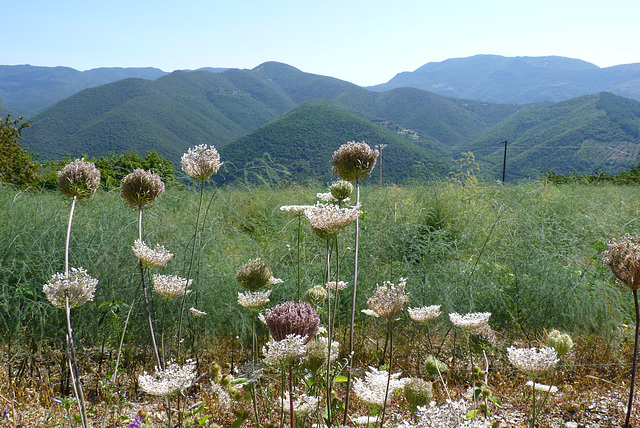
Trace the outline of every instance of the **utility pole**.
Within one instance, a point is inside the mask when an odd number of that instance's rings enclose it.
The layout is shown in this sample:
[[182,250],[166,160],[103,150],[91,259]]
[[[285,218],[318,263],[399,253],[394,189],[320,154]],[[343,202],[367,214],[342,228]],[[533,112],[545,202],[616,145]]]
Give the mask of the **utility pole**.
[[504,151],[503,166],[502,179],[503,185],[505,182],[506,162],[507,150],[507,145],[508,141],[506,139],[504,142]]
[[387,144],[378,144],[373,147],[379,150],[379,187],[382,187],[382,152],[385,147],[387,147]]

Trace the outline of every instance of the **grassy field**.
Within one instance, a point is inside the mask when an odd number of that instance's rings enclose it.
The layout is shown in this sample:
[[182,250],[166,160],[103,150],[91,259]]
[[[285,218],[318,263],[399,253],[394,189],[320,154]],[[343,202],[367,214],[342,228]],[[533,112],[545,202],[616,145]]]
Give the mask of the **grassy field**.
[[[491,312],[490,324],[502,345],[485,344],[497,366],[508,366],[502,349],[514,342],[537,347],[551,328],[572,334],[584,361],[609,363],[629,360],[624,326],[634,324],[632,294],[618,287],[601,257],[610,238],[640,231],[640,202],[636,186],[542,185],[538,183],[503,185],[472,182],[464,185],[440,182],[387,187],[363,186],[361,198],[358,310],[367,308],[366,302],[380,283],[407,278],[408,308],[439,304],[443,314],[430,328],[428,349],[439,348],[453,366],[464,354],[460,334],[453,329],[446,313]],[[268,306],[297,298],[298,218],[279,209],[282,205],[315,204],[317,192],[327,192],[325,188],[292,187],[284,189],[228,187],[205,190],[203,220],[197,239],[193,283],[185,305],[208,312],[206,318],[187,317],[183,328],[186,353],[202,361],[218,361],[225,370],[250,358],[252,319],[237,302],[236,271],[250,259],[261,257],[283,283],[274,286]],[[43,359],[43,352],[64,351],[65,313],[49,304],[41,289],[54,273],[63,271],[64,245],[70,202],[57,192],[23,191],[8,186],[0,188],[0,326],[3,351],[2,368],[9,384],[53,371],[50,396],[64,393],[64,355]],[[71,234],[70,266],[83,267],[99,281],[94,301],[73,310],[74,333],[81,360],[106,379],[106,371],[117,350],[127,313],[133,307],[124,342],[125,367],[131,372],[153,368],[145,310],[141,302],[139,271],[131,247],[137,236],[137,216],[115,191],[103,192],[77,205]],[[193,190],[169,189],[154,206],[144,211],[144,240],[150,244],[160,243],[176,255],[160,273],[186,276],[194,237],[199,194]],[[326,246],[302,219],[300,233],[301,292],[326,282]],[[382,324],[359,312],[356,319],[355,366],[362,367],[384,363],[385,335]],[[396,324],[398,368],[419,376],[425,349],[424,332],[403,312]],[[166,302],[151,294],[151,307],[168,356],[176,349],[171,339],[180,315],[180,302]],[[340,280],[353,281],[354,230],[352,226],[339,235],[338,249],[332,249],[332,259],[340,258]],[[344,344],[351,304],[351,292],[345,289],[339,303],[336,338]],[[469,383],[468,375],[448,373],[452,385]],[[260,344],[268,338],[266,328],[257,326]],[[202,426],[213,426],[214,416]],[[43,398],[40,407],[52,406]],[[612,381],[617,375],[600,375]],[[514,374],[498,376],[513,380]]]

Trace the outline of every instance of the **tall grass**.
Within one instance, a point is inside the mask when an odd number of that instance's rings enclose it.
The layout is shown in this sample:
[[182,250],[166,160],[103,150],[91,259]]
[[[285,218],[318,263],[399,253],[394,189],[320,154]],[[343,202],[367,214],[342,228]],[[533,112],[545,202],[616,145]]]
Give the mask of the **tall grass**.
[[[519,185],[429,183],[395,187],[363,186],[363,212],[361,223],[358,307],[364,309],[377,284],[405,276],[412,306],[441,304],[443,312],[492,311],[492,325],[518,335],[534,335],[550,327],[605,336],[632,317],[633,305],[614,284],[601,262],[602,247],[613,235],[638,232],[640,204],[633,186],[587,186],[576,184],[545,187],[535,184]],[[237,336],[248,344],[251,339],[251,322],[236,301],[239,288],[235,279],[236,270],[250,258],[261,257],[284,283],[273,288],[272,304],[297,297],[297,220],[278,209],[281,205],[312,204],[320,188],[295,187],[283,189],[225,187],[205,192],[203,218],[193,273],[193,289],[185,304],[206,311],[210,316],[198,319],[186,317],[185,342],[188,352],[195,352],[202,338]],[[57,193],[21,191],[8,186],[0,189],[0,327],[4,344],[28,352],[44,343],[60,347],[63,342],[64,320],[60,312],[47,303],[41,289],[53,273],[60,271],[68,202]],[[100,281],[93,301],[73,311],[76,339],[85,346],[117,346],[128,306],[139,291],[131,245],[137,236],[135,217],[116,192],[99,191],[93,199],[78,204],[71,243],[70,266],[84,266]],[[199,195],[192,190],[169,189],[146,214],[147,242],[164,244],[176,256],[160,273],[186,275],[190,254]],[[303,223],[301,238],[302,291],[325,282],[325,247]],[[147,345],[143,306],[136,306],[127,333],[128,346]],[[341,277],[353,275],[351,257],[341,257],[353,247],[353,227],[340,235]],[[168,304],[165,331],[179,319],[179,307]],[[351,302],[341,299],[338,324],[345,326]],[[159,299],[152,295],[151,306],[158,320],[163,309]]]

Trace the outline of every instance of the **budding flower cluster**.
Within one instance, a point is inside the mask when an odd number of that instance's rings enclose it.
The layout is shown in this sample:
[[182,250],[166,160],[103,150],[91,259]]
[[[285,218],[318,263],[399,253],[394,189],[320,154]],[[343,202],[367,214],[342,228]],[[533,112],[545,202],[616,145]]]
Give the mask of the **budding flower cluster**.
[[100,184],[100,180],[101,176],[100,172],[93,163],[87,162],[82,159],[76,159],[57,173],[57,182],[59,190],[65,195],[71,198],[84,199],[90,198],[97,190]]
[[188,152],[183,155],[181,159],[182,170],[194,179],[203,181],[209,178],[210,176],[218,171],[222,164],[220,161],[220,156],[214,146],[208,147],[206,144],[202,144],[188,150]]
[[370,146],[364,142],[359,142],[351,141],[343,145],[334,152],[331,163],[334,172],[343,179],[347,181],[351,181],[367,177],[374,168],[379,152],[378,150],[372,150]]
[[385,281],[382,286],[378,286],[373,296],[367,300],[367,305],[369,309],[379,316],[389,321],[393,321],[402,311],[405,303],[409,302],[409,297],[405,292],[406,278],[401,278],[397,286],[388,281]]
[[130,206],[141,209],[152,204],[157,198],[163,194],[165,190],[165,186],[158,174],[140,169],[136,169],[131,173],[124,177],[121,183],[121,195]]
[[549,333],[548,340],[548,345],[556,350],[557,355],[561,358],[566,354],[572,349],[574,345],[573,341],[569,335],[565,333],[564,334],[559,331],[554,329]]
[[68,295],[69,305],[70,308],[79,307],[88,301],[92,301],[95,289],[99,281],[89,276],[84,268],[71,268],[69,274],[59,273],[54,274],[49,282],[43,286],[43,291],[47,298],[53,306],[62,309],[66,309],[66,298]]
[[430,402],[433,396],[433,390],[432,383],[419,378],[411,378],[404,384],[403,393],[411,411],[416,413],[418,406],[424,406]]
[[252,292],[255,292],[269,285],[277,284],[282,282],[282,280],[273,277],[273,273],[262,259],[258,258],[250,260],[241,267],[237,272],[236,279],[239,284]]

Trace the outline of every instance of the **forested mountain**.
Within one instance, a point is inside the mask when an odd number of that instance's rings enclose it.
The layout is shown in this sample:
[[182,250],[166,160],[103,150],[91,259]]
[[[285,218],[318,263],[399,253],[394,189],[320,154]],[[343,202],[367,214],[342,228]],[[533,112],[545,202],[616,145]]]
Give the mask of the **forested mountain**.
[[3,108],[16,114],[29,117],[62,100],[84,89],[98,86],[126,78],[139,78],[154,80],[167,73],[156,68],[120,68],[116,67],[100,68],[84,71],[80,71],[67,67],[45,67],[26,65],[0,65],[0,98]]
[[[155,150],[176,164],[187,149],[198,144],[214,144],[225,157],[227,179],[244,177],[245,170],[291,172],[289,180],[305,180],[310,177],[326,178],[332,151],[346,141],[363,139],[371,144],[387,144],[388,166],[386,177],[400,180],[426,168],[435,173],[443,173],[460,152],[473,151],[491,177],[497,178],[502,165],[500,143],[508,139],[510,150],[507,164],[511,178],[539,175],[543,170],[554,169],[558,172],[627,168],[638,163],[638,130],[640,126],[640,102],[605,93],[577,98],[558,103],[501,104],[448,97],[412,88],[399,88],[382,92],[373,91],[333,78],[306,73],[285,64],[269,62],[250,70],[229,69],[222,72],[178,71],[154,80],[128,79],[85,90],[58,103],[30,120],[32,126],[24,135],[24,145],[46,160],[85,154],[96,156],[133,149],[140,151]],[[564,146],[582,147],[573,151]]]
[[412,87],[448,96],[454,97],[489,101],[499,103],[526,103],[542,101],[561,101],[584,95],[606,91],[629,98],[640,100],[640,64],[631,64],[602,68],[581,60],[555,56],[535,57],[506,57],[495,55],[479,55],[471,57],[450,59],[440,62],[430,62],[411,72],[403,72],[398,74],[388,82],[368,88],[379,92],[400,87]]

